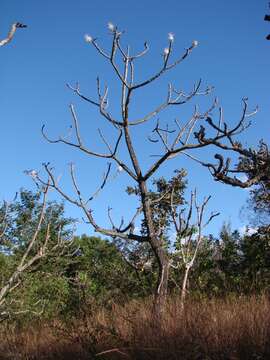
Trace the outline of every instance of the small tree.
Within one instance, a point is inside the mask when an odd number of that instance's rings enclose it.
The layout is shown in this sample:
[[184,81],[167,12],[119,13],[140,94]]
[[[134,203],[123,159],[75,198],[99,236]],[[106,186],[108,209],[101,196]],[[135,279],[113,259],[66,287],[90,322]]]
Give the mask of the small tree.
[[[200,112],[197,106],[192,116],[186,123],[181,124],[176,120],[173,124],[162,126],[160,122],[156,121],[153,128],[152,137],[145,137],[149,143],[159,143],[163,151],[159,158],[151,163],[147,169],[143,168],[138,157],[140,151],[135,148],[132,128],[142,127],[167,108],[185,105],[192,99],[199,95],[208,95],[212,90],[208,86],[203,92],[201,88],[201,79],[189,93],[176,89],[172,84],[168,85],[167,97],[160,105],[140,118],[134,120],[130,115],[130,110],[136,91],[149,86],[169,71],[173,69],[188,57],[198,45],[198,41],[193,41],[180,57],[173,60],[174,46],[174,36],[171,32],[168,36],[168,45],[163,52],[160,69],[147,79],[140,82],[135,82],[135,62],[149,51],[148,43],[144,43],[144,50],[136,55],[131,54],[129,45],[126,49],[122,46],[121,40],[123,32],[109,22],[108,28],[112,37],[112,45],[109,51],[104,50],[95,39],[89,35],[85,35],[86,42],[94,48],[100,56],[110,63],[122,88],[120,101],[121,119],[116,118],[109,111],[108,86],[102,91],[101,80],[97,78],[97,99],[92,99],[81,93],[79,85],[74,86],[68,85],[71,90],[82,99],[95,107],[111,126],[116,135],[115,142],[112,146],[99,128],[100,139],[107,149],[107,153],[99,153],[85,146],[79,128],[79,121],[74,106],[70,104],[70,109],[74,125],[76,141],[72,142],[65,137],[60,137],[54,140],[46,134],[43,126],[42,131],[45,138],[51,143],[63,143],[81,151],[90,156],[113,161],[127,174],[135,185],[139,200],[139,205],[132,218],[118,226],[104,227],[97,223],[90,205],[95,195],[85,200],[76,179],[73,165],[70,166],[71,179],[76,193],[76,198],[64,191],[60,186],[49,163],[43,164],[51,182],[50,186],[54,188],[67,200],[82,209],[88,221],[95,231],[110,237],[149,244],[156,259],[159,269],[156,290],[156,302],[158,311],[163,308],[167,293],[170,261],[162,233],[162,229],[157,227],[155,223],[153,201],[149,187],[149,182],[168,160],[181,154],[189,157],[208,169],[215,180],[235,186],[245,188],[260,180],[261,174],[252,175],[246,182],[234,176],[240,171],[237,167],[230,167],[230,158],[224,159],[223,154],[216,154],[214,162],[206,162],[194,156],[191,151],[212,146],[220,150],[229,151],[250,160],[251,166],[255,167],[257,162],[261,158],[260,154],[249,149],[245,149],[240,142],[235,140],[235,136],[245,130],[249,125],[247,118],[254,114],[258,110],[248,113],[247,99],[243,99],[243,109],[239,120],[231,128],[224,120],[222,108],[219,107],[217,122],[213,120],[212,113],[218,106],[216,99],[206,111]],[[144,228],[139,234],[133,232],[135,220],[139,216],[143,217]],[[122,160],[119,153],[120,145],[123,141],[126,148],[129,161]],[[106,185],[112,166],[110,163],[100,186],[99,191]],[[38,180],[45,184],[45,180],[38,176]],[[119,64],[124,64],[123,70]]]
[[172,216],[176,234],[176,240],[175,245],[176,251],[174,254],[174,263],[176,260],[176,265],[184,265],[184,274],[181,289],[181,305],[183,310],[186,297],[189,274],[194,265],[204,239],[203,232],[204,228],[211,222],[213,218],[219,215],[219,213],[212,213],[209,218],[205,221],[205,213],[206,207],[211,197],[205,198],[201,204],[198,203],[196,191],[191,193],[191,198],[189,203],[189,207],[186,214],[184,215],[185,210],[183,209],[178,210],[173,201],[171,202],[172,210]]
[[[4,204],[0,212],[5,215],[1,218],[0,226],[2,230],[1,234],[0,243],[2,259],[6,258],[8,264],[3,263],[1,270],[0,295],[0,322],[11,315],[10,309],[16,300],[13,294],[19,291],[20,293],[29,273],[38,268],[46,258],[58,258],[71,253],[72,249],[72,242],[71,231],[65,228],[71,223],[70,219],[62,218],[63,207],[52,202],[48,204],[47,200],[48,192],[50,187],[49,181],[47,186],[41,189],[38,193],[34,194],[28,191],[21,191],[20,196],[20,201],[15,201],[10,204]],[[30,312],[22,307],[16,313]],[[40,298],[38,303],[43,302]],[[19,295],[19,302],[22,300]]]
[[268,291],[270,284],[270,237],[269,228],[264,233],[262,228],[258,232],[251,234],[244,234],[240,241],[241,264],[242,272],[242,287],[246,292],[258,294],[258,292],[263,291]]

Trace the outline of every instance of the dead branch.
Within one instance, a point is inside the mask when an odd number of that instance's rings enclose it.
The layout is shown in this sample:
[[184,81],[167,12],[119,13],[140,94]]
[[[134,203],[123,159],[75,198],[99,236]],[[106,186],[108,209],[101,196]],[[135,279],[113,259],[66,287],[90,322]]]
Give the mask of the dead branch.
[[[90,202],[96,197],[93,194],[88,200],[84,200],[83,198],[76,179],[74,167],[71,163],[70,171],[72,182],[78,199],[73,198],[62,190],[59,186],[58,182],[55,177],[49,163],[44,164],[44,168],[48,175],[49,179],[49,183],[38,176],[38,181],[45,186],[55,189],[64,198],[71,203],[77,206],[82,209],[88,221],[93,227],[95,231],[110,237],[115,238],[120,238],[130,240],[135,240],[139,242],[145,242],[149,239],[145,236],[142,236],[134,234],[128,233],[128,229],[124,232],[113,229],[109,229],[99,226],[96,222],[94,218],[92,209],[88,207]],[[104,188],[105,185],[108,178],[105,177],[106,181],[103,181],[99,189]]]
[[2,40],[0,40],[0,46],[3,46],[9,43],[13,38],[17,29],[21,28],[25,28],[28,26],[18,22],[17,23],[12,24],[11,28],[6,38]]

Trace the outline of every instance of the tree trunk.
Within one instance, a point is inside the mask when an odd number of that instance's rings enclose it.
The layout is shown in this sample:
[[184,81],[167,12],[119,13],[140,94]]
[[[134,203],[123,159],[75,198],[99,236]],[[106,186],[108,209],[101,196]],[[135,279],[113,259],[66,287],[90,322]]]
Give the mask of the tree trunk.
[[169,271],[169,260],[165,251],[162,247],[158,253],[158,257],[159,271],[157,285],[155,297],[155,307],[154,305],[155,313],[158,317],[159,316],[164,312],[167,298],[168,287]]
[[168,257],[167,252],[164,248],[163,240],[157,236],[155,227],[153,221],[153,216],[149,196],[147,196],[148,192],[146,182],[140,179],[139,184],[141,200],[143,207],[143,211],[148,232],[149,239],[149,243],[157,260],[159,268],[159,272],[155,296],[154,309],[154,316],[160,316],[163,312],[165,307],[167,295],[168,286],[169,268],[170,266]]
[[12,287],[14,283],[18,278],[20,274],[20,269],[18,269],[14,271],[14,272],[7,282],[5,286],[4,285],[0,291],[0,304],[1,306],[4,301],[4,299],[9,291]]
[[182,311],[184,309],[184,305],[187,291],[187,284],[189,272],[191,267],[190,265],[186,265],[184,276],[183,283],[182,281],[181,297],[180,304],[181,302],[181,307]]

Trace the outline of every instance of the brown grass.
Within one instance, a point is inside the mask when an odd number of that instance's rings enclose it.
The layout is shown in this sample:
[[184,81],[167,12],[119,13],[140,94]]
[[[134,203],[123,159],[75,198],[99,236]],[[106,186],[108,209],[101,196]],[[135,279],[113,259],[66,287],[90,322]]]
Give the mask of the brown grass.
[[2,325],[0,336],[0,359],[7,359],[103,359],[192,359],[270,359],[270,302],[266,295],[261,297],[235,298],[223,300],[210,300],[190,301],[186,306],[184,314],[182,314],[178,299],[170,299],[163,317],[160,321],[153,319],[151,301],[133,301],[124,306],[114,305],[110,311],[92,309],[91,313],[66,323],[57,320],[48,324],[36,324],[32,327],[24,328],[13,325]]

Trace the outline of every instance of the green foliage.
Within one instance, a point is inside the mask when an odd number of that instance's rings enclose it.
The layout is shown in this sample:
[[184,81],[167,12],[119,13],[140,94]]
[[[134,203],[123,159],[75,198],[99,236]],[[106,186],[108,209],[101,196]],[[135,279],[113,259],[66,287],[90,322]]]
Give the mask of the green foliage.
[[[153,294],[155,281],[157,277],[158,269],[148,244],[128,243],[115,238],[113,242],[97,237],[83,235],[74,239],[72,250],[69,255],[52,254],[21,275],[21,283],[8,299],[10,313],[18,313],[23,320],[39,317],[45,319],[60,317],[67,319],[75,316],[94,304],[110,307],[113,303],[124,303],[131,299],[146,297]],[[217,239],[212,236],[204,237],[195,263],[190,272],[188,287],[190,293],[197,296],[223,296],[229,293],[255,293],[269,289],[270,283],[270,233],[268,227],[261,227],[256,234],[240,236],[237,231],[232,231],[229,224],[224,224]],[[0,284],[3,286],[18,262],[27,244],[28,235],[34,232],[41,209],[40,194],[22,191],[19,198],[9,207],[7,233],[0,255]],[[195,235],[198,229],[192,226],[177,238],[173,248],[166,239],[166,232],[170,224],[171,197],[167,196],[174,188],[173,196],[179,196],[173,200],[178,205],[184,205],[183,193],[185,188],[184,173],[180,171],[169,182],[162,178],[154,182],[154,189],[148,194],[153,200],[161,198],[161,202],[154,203],[153,207],[155,226],[164,226],[163,238],[168,252],[173,257],[172,251],[181,252],[181,238]],[[52,241],[56,241],[59,228],[63,230],[64,238],[68,238],[73,220],[64,217],[64,205],[50,202],[46,210],[46,221],[52,224]],[[169,284],[169,291],[179,293],[182,279],[184,275],[184,265],[180,262],[177,267],[172,269]],[[45,227],[39,235],[42,242],[45,233]],[[127,190],[136,195],[136,189]],[[144,265],[150,263],[150,268]],[[4,206],[0,211],[4,213]]]
[[263,290],[269,289],[270,285],[270,232],[263,229],[259,229],[258,232],[249,236],[248,235],[244,235],[240,242],[241,247],[242,257],[242,269],[243,283],[247,292],[249,291],[256,292]]
[[[64,313],[67,308],[69,297],[69,285],[67,280],[62,276],[58,276],[49,272],[38,271],[38,272],[30,274],[26,277],[22,293],[19,289],[18,295],[17,293],[19,299],[23,300],[23,308],[30,311],[27,311],[24,315],[24,317],[33,317],[33,315],[37,314],[43,318],[51,319]],[[33,310],[35,314],[31,312]]]
[[123,301],[123,299],[145,295],[145,292],[149,293],[149,287],[144,274],[134,270],[128,262],[124,260],[123,256],[115,245],[107,240],[103,240],[97,237],[89,237],[84,235],[76,239],[76,242],[79,246],[80,250],[75,263],[70,267],[69,272],[77,282],[77,288],[82,289],[85,294],[95,298],[99,303],[105,303],[111,300]]
[[[65,253],[65,247],[60,247],[53,251],[53,247],[58,243],[60,233],[63,244],[69,240],[71,232],[71,226],[74,221],[64,216],[64,206],[55,202],[50,202],[46,204],[43,221],[38,232],[37,238],[26,259],[26,262],[39,251],[45,240],[48,224],[50,224],[50,236],[46,246],[46,256],[33,263],[30,267],[20,273],[15,283],[11,283],[13,290],[8,294],[4,305],[5,313],[14,314],[24,314],[39,313],[41,310],[45,317],[52,316],[53,313],[58,313],[57,309],[61,307],[59,301],[66,302],[63,298],[65,293],[64,288],[65,279],[61,277],[65,268],[71,259],[67,257],[62,257],[60,253]],[[42,209],[41,196],[40,192],[35,193],[25,190],[21,190],[19,195],[7,208],[4,204],[0,210],[0,213],[6,215],[0,217],[1,221],[1,228],[5,228],[5,232],[1,238],[0,267],[1,274],[0,283],[1,288],[5,286],[21,261],[26,249],[37,229],[41,214]],[[70,251],[72,251],[72,246],[70,246]]]
[[253,224],[262,226],[269,225],[270,221],[270,157],[267,145],[261,139],[256,156],[254,152],[254,160],[241,158],[239,165],[239,169],[245,173],[248,179],[249,179],[255,176],[261,175],[260,180],[256,185],[251,188],[250,193],[250,197],[248,203],[249,207],[252,212],[251,216]]
[[[224,296],[230,293],[244,294],[256,293],[269,290],[270,284],[270,238],[269,231],[259,229],[257,233],[250,235],[246,234],[241,237],[237,231],[231,231],[229,224],[224,224],[222,228],[218,240],[211,236],[204,238],[202,245],[195,264],[191,271],[189,286],[190,291],[194,294],[205,294],[208,296]],[[181,279],[184,268],[179,268],[178,273],[174,271],[174,279]]]
[[[17,197],[8,207],[7,217],[0,216],[2,223],[0,226],[2,228],[6,226],[6,231],[0,244],[4,244],[1,249],[7,252],[15,252],[19,258],[36,230],[40,216],[42,207],[41,198],[41,192],[34,193],[25,189],[21,189]],[[33,252],[40,244],[39,239],[43,240],[45,235],[48,223],[50,223],[50,239],[51,243],[55,243],[58,236],[59,230],[61,230],[61,239],[69,238],[71,231],[70,225],[72,225],[75,221],[64,216],[64,204],[52,201],[47,203],[44,219],[38,236],[38,240],[35,245]],[[5,204],[3,204],[0,210],[2,214],[5,210]]]
[[[153,187],[147,195],[151,200],[151,206],[153,217],[154,226],[159,230],[160,236],[164,238],[165,244],[167,237],[167,231],[169,230],[172,220],[171,216],[172,214],[172,203],[174,207],[185,204],[184,193],[187,183],[185,178],[187,174],[185,170],[181,169],[182,170],[175,170],[175,174],[172,178],[168,180],[163,177],[158,178],[153,180]],[[130,195],[134,195],[139,196],[139,192],[138,188],[134,187],[128,187],[126,191]],[[147,234],[146,224],[143,218],[141,226],[141,233],[145,235]]]

